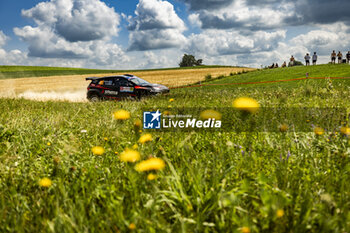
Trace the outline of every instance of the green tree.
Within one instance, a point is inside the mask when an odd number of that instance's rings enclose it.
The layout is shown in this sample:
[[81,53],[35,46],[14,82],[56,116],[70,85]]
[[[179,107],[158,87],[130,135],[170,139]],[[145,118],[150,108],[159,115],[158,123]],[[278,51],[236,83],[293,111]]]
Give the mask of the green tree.
[[179,64],[180,67],[187,67],[198,66],[202,65],[203,60],[201,59],[196,60],[195,56],[188,54],[184,54],[184,56],[182,58],[181,62]]

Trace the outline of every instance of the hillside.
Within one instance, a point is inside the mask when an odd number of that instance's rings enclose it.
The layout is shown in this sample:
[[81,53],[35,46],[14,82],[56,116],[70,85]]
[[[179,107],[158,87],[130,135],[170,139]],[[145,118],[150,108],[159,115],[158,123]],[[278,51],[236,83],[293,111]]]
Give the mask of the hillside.
[[[323,78],[332,77],[350,77],[350,66],[345,64],[339,65],[330,65],[304,66],[290,67],[286,68],[270,69],[259,70],[230,77],[209,82],[207,83],[215,84],[236,83],[251,82],[255,82],[274,81],[292,79],[301,78],[305,78],[307,72],[309,77],[325,77]],[[280,85],[281,83],[277,84]]]

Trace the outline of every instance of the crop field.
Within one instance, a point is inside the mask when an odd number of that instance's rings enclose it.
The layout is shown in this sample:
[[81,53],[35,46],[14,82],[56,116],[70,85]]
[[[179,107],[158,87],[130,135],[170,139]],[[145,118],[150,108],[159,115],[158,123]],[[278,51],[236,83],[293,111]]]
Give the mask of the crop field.
[[[84,79],[87,77],[100,77],[127,73],[131,73],[153,83],[163,84],[170,87],[186,85],[205,80],[205,76],[210,75],[216,77],[221,75],[226,76],[230,74],[235,74],[239,72],[245,72],[254,70],[250,68],[222,67],[215,66],[211,67],[205,67],[193,69],[171,69],[140,71],[116,71],[112,73],[105,73],[108,71],[99,71],[99,73],[94,73],[98,70],[71,69],[57,68],[53,69],[43,67],[39,69],[40,73],[33,71],[31,67],[24,67],[24,72],[28,72],[33,75],[43,75],[40,77],[27,77],[27,73],[21,73],[17,67],[10,68],[0,68],[0,96],[5,97],[22,97],[32,99],[45,100],[50,99],[55,100],[55,99],[80,101],[86,101],[86,88],[89,83]],[[78,72],[85,74],[71,75],[66,72]],[[1,80],[1,74],[5,77]]]
[[[347,117],[350,112],[350,79],[312,79],[277,83],[228,85],[234,83],[271,81],[305,77],[306,72],[311,77],[350,77],[350,65],[322,65],[310,67],[295,67],[282,69],[260,70],[239,74],[230,67],[226,72],[203,69],[197,77],[188,70],[146,71],[134,74],[150,81],[176,86],[200,81],[210,72],[214,78],[203,83],[225,85],[194,87],[174,89],[167,95],[146,98],[139,101],[100,102],[34,101],[21,98],[0,98],[0,232],[238,232],[246,233],[261,232],[350,232],[350,131],[348,118],[336,123],[337,127],[332,129],[322,126],[333,119],[324,119],[316,125],[319,119],[293,119],[307,123],[304,132],[295,131],[281,122],[275,124],[276,132],[254,131],[260,124],[255,121],[263,108],[339,108]],[[224,108],[240,112],[240,108],[232,103],[240,97],[249,97],[258,103],[257,112],[245,112],[240,115],[240,124],[249,126],[252,131],[240,132],[227,130],[217,131],[196,130],[184,131],[175,129],[168,132],[157,130],[144,130],[141,123],[143,110],[198,108],[210,110]],[[7,81],[24,88],[14,91],[19,93],[25,90],[24,85],[40,92],[47,89],[58,91],[62,85],[85,90],[86,86],[83,76],[73,76],[1,80],[0,89]],[[216,79],[221,73],[227,76]]]

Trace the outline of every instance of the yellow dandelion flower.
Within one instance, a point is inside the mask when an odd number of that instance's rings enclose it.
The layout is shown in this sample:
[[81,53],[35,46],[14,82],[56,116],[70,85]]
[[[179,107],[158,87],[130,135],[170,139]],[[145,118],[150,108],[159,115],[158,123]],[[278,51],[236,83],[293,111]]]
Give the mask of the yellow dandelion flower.
[[140,119],[138,119],[134,121],[134,126],[138,128],[140,128],[142,125],[142,123]]
[[104,154],[105,153],[105,149],[103,147],[99,146],[96,146],[91,149],[94,155],[99,155],[99,156]]
[[42,187],[45,187],[46,188],[51,186],[52,185],[52,181],[48,178],[43,178],[39,181],[39,185]]
[[136,144],[135,143],[132,147],[132,149],[136,150],[137,148],[138,150],[138,145]]
[[200,118],[204,120],[211,119],[220,120],[222,118],[222,114],[217,111],[213,110],[205,110],[200,113]]
[[170,97],[169,102],[173,102],[174,100],[175,99],[171,98]]
[[135,169],[140,172],[148,171],[153,170],[160,170],[164,169],[165,165],[165,163],[162,159],[158,158],[150,158],[150,159],[143,161],[139,163],[135,166]]
[[152,135],[150,134],[146,134],[142,135],[138,141],[139,143],[144,144],[145,143],[153,140],[152,137]]
[[251,232],[249,227],[242,227],[241,230],[242,233],[250,233]]
[[105,136],[104,141],[108,141],[108,138],[106,137]]
[[165,116],[169,116],[171,113],[171,112],[166,110],[166,111],[163,112],[164,117]]
[[343,135],[347,135],[348,137],[350,134],[350,128],[348,127],[341,127],[340,131]]
[[319,136],[323,135],[325,131],[324,130],[323,128],[319,127],[315,127],[314,132],[315,134]]
[[289,125],[284,124],[280,125],[279,129],[281,131],[279,132],[284,132],[288,131],[289,127],[287,126]]
[[168,105],[168,108],[172,108],[172,106],[170,105]]
[[139,133],[142,133],[142,130],[139,130]]
[[135,230],[136,229],[136,225],[133,223],[132,223],[127,227],[131,230]]
[[51,143],[49,142],[48,141],[47,146],[51,146]]
[[130,112],[129,112],[125,110],[119,110],[115,112],[114,113],[113,115],[114,119],[119,120],[126,120],[130,118]]
[[233,107],[241,111],[251,113],[256,113],[258,110],[260,106],[258,102],[255,100],[251,98],[245,97],[240,97],[242,98],[238,98],[233,101]]
[[124,162],[135,162],[139,160],[140,160],[141,157],[139,152],[138,151],[126,148],[120,155],[119,158]]
[[152,174],[148,174],[147,179],[151,181],[157,179],[157,175],[150,173]]
[[284,216],[284,210],[282,209],[278,209],[276,213],[277,217],[280,218]]

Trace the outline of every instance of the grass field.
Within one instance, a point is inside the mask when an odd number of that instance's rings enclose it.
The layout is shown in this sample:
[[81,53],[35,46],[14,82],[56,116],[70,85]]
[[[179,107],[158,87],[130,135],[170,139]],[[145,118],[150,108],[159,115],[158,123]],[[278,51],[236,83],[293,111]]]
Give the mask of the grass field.
[[236,67],[224,66],[202,66],[192,67],[174,68],[170,68],[147,70],[110,70],[92,69],[74,68],[52,67],[23,66],[0,66],[0,79],[10,79],[32,77],[43,77],[54,76],[77,75],[100,74],[118,74],[139,72],[148,71],[162,71],[193,70],[197,70],[211,68],[234,68]]
[[[1,115],[0,122],[0,232],[246,232],[348,232],[350,225],[350,137],[337,129],[314,133],[314,119],[307,119],[309,132],[248,132],[244,133],[203,131],[184,132],[177,130],[171,132],[155,131],[143,131],[134,122],[142,118],[143,109],[172,109],[188,107],[202,107],[206,109],[221,107],[232,108],[232,102],[239,97],[250,97],[258,101],[261,107],[338,107],[350,112],[350,79],[338,80],[304,80],[292,82],[250,85],[207,86],[172,90],[169,95],[134,101],[88,103],[57,102],[53,101],[39,102],[22,99],[0,98]],[[311,77],[350,77],[350,66],[340,65],[317,66],[255,71],[214,80],[206,83],[228,83],[276,80],[303,77],[307,71]],[[159,171],[139,172],[135,170],[135,164],[121,161],[120,156],[127,147],[140,152],[141,160],[157,157],[165,161],[165,168]],[[112,118],[113,113],[121,109],[130,112],[130,119],[119,121]],[[143,144],[137,140],[146,133],[150,133],[153,140]],[[101,146],[105,151],[101,156],[91,151],[94,146]],[[242,115],[245,124],[250,124],[256,115]]]
[[[200,68],[190,69],[168,69],[141,71],[127,71],[123,72],[119,71],[115,73],[105,73],[110,71],[103,70],[98,73],[93,72],[85,74],[86,69],[82,70],[78,69],[79,73],[81,70],[84,74],[74,75],[67,75],[64,69],[60,70],[53,69],[58,75],[53,76],[50,68],[39,67],[40,74],[34,72],[32,75],[44,75],[40,77],[14,78],[0,79],[0,97],[16,97],[20,95],[24,97],[31,97],[45,100],[45,96],[53,97],[60,96],[65,96],[78,101],[85,101],[86,89],[89,83],[85,79],[86,77],[93,76],[100,77],[127,73],[131,73],[151,82],[165,85],[170,87],[190,84],[196,82],[205,80],[205,76],[211,74],[213,78],[222,75],[226,76],[232,73],[233,74],[240,72],[254,70],[249,68],[226,67],[214,66],[204,66]],[[34,67],[24,67],[25,72],[28,68],[30,73]],[[9,73],[14,72],[20,72],[13,68]],[[68,69],[69,73],[75,71],[74,69]],[[0,67],[0,71],[6,69]],[[9,75],[5,77],[12,77]]]

